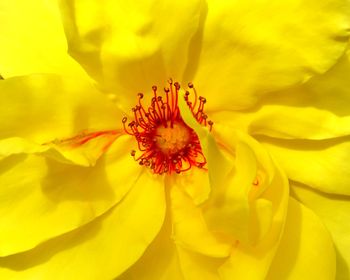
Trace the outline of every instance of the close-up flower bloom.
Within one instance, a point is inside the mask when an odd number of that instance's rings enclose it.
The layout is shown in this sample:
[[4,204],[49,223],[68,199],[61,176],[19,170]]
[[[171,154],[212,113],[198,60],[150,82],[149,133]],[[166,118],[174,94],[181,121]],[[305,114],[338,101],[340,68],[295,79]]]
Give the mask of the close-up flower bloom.
[[0,279],[191,279],[272,279],[350,279],[350,82],[350,4],[349,0],[221,1],[166,1],[60,0],[16,0],[0,2],[0,20],[3,32],[0,56],[0,213]]

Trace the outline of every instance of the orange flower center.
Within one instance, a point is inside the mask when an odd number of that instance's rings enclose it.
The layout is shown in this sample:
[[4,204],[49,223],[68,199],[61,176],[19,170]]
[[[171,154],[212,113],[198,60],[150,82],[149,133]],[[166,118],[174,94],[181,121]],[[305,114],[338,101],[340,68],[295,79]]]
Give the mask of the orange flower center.
[[165,154],[171,155],[179,152],[185,148],[190,142],[191,138],[191,132],[188,127],[183,123],[176,123],[178,122],[173,123],[173,128],[169,121],[167,127],[161,126],[157,127],[155,132],[156,138],[156,146],[159,150]]

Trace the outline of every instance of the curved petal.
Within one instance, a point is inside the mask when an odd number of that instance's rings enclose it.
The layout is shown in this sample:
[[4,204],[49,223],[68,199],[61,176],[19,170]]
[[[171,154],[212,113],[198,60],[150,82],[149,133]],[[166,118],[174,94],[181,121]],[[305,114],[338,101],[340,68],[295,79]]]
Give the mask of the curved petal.
[[269,138],[259,138],[264,145],[274,156],[284,169],[289,179],[308,185],[323,192],[350,195],[350,172],[348,163],[350,159],[350,137],[346,137],[321,141],[293,140],[285,140]]
[[309,208],[320,217],[327,228],[330,232],[336,249],[337,260],[336,269],[336,280],[344,280],[349,279],[350,275],[350,236],[349,238],[350,226],[349,222],[350,218],[350,196],[330,195],[318,192],[294,182],[291,182],[292,190],[291,192],[294,197]]
[[285,229],[280,245],[270,269],[267,279],[281,279],[282,276],[285,280],[311,279],[330,280],[335,279],[336,266],[335,263],[335,253],[331,237],[319,218],[311,211],[295,200],[291,198],[289,204],[288,212]]
[[129,269],[121,276],[117,280],[136,280],[140,279],[149,280],[181,280],[214,279],[218,279],[217,269],[224,259],[220,258],[214,258],[199,254],[185,249],[180,246],[174,244],[171,238],[171,221],[169,215],[168,215],[161,231],[156,238],[147,249],[141,258]]
[[230,234],[235,241],[235,245],[228,260],[219,268],[221,279],[264,279],[277,249],[283,231],[288,202],[288,182],[284,174],[259,143],[246,135],[232,131],[220,131],[220,136],[217,132],[217,141],[234,155],[234,168],[227,178],[226,183],[212,198],[205,214],[209,226],[214,230]]
[[101,94],[88,83],[83,80],[67,78],[55,75],[34,75],[30,76],[12,78],[0,81],[1,100],[0,105],[0,138],[17,137],[21,137],[35,142],[41,144],[52,141],[58,138],[70,137],[87,130],[96,131],[100,130],[113,129],[117,127],[121,127],[122,114],[112,102],[107,99],[105,95]]
[[199,168],[195,167],[184,173],[181,173],[176,176],[171,177],[169,181],[172,182],[169,184],[175,185],[183,192],[191,198],[195,205],[203,204],[209,197],[211,191],[209,181],[208,172]]
[[52,142],[46,143],[42,146],[49,148],[42,154],[51,157],[61,162],[85,166],[91,166],[95,165],[97,160],[104,154],[113,143],[116,139],[122,135],[122,131],[115,131],[100,131],[88,133],[83,133],[73,137],[66,139],[57,139]]
[[220,279],[218,271],[218,268],[223,261],[222,259],[213,258],[196,253],[192,251],[188,251],[180,246],[177,246],[177,250],[180,264],[185,278],[187,280],[196,280],[200,279],[211,280],[218,280]]
[[203,217],[201,208],[197,208],[191,198],[185,194],[182,190],[175,185],[170,186],[170,208],[173,227],[173,234],[174,242],[179,245],[190,250],[209,256],[219,258],[229,256],[231,245],[213,234],[208,228]]
[[[344,51],[348,41],[350,22],[349,2],[345,0],[317,0],[307,1],[291,0],[285,1],[250,0],[246,1],[208,1],[207,14],[206,19],[202,27],[202,37],[194,43],[197,50],[198,63],[193,63],[194,82],[198,85],[199,92],[206,96],[210,101],[207,108],[212,110],[233,109],[239,109],[251,107],[263,94],[304,82],[314,75],[327,71],[338,59]],[[185,77],[191,81],[193,77]]]
[[127,108],[134,106],[134,95],[141,91],[148,92],[152,85],[163,85],[170,76],[179,79],[183,72],[187,62],[189,42],[198,25],[200,5],[201,1],[161,1],[157,0],[149,1],[135,1],[127,2],[107,0],[102,2],[97,0],[83,1],[69,1],[61,1],[61,10],[69,47],[69,52],[89,73],[92,77],[96,79],[105,90],[113,91],[119,101]]
[[1,256],[12,254],[30,249],[48,239],[72,230],[85,224],[105,212],[121,200],[136,182],[141,171],[139,166],[135,164],[129,154],[124,151],[131,148],[128,137],[119,137],[110,149],[97,163],[94,167],[84,167],[64,164],[38,155],[19,154],[10,156],[0,161],[1,200],[0,209],[0,237],[1,241],[0,252]]
[[163,222],[165,211],[165,200],[162,180],[157,180],[145,171],[135,186],[121,203],[104,215],[83,227],[47,242],[28,252],[0,259],[0,278],[5,279],[81,279],[113,279],[122,273],[139,259],[147,247],[159,232]]
[[[204,153],[207,160],[212,193],[210,198],[204,206],[204,225],[213,231],[218,231],[235,246],[228,261],[224,263],[220,270],[220,275],[229,279],[238,279],[245,278],[248,270],[251,279],[259,279],[267,274],[270,265],[278,246],[282,233],[287,209],[288,195],[288,182],[285,175],[259,143],[247,135],[237,132],[231,128],[220,130],[214,129],[213,136],[193,121],[189,111],[179,99],[179,105],[183,119],[197,132]],[[195,245],[203,238],[187,239],[184,247],[199,252],[204,253],[192,248],[187,244]],[[191,226],[195,222],[190,222]],[[250,269],[253,265],[254,270]],[[182,221],[186,221],[185,217]],[[195,231],[191,230],[191,234]]]
[[0,24],[2,32],[2,38],[0,46],[0,70],[3,77],[7,77],[23,75],[35,73],[58,73],[68,75],[79,75],[86,78],[86,75],[83,70],[67,53],[67,46],[65,37],[58,11],[57,4],[53,1],[34,0],[29,2],[24,0],[15,0],[13,1],[1,1],[0,6]]
[[350,101],[350,83],[348,77],[348,73],[350,73],[350,51],[348,51],[331,70],[324,74],[313,78],[306,83],[295,87],[266,96],[260,100],[259,104],[250,110],[235,112],[221,112],[210,114],[216,125],[231,125],[252,135],[264,135],[277,138],[300,139],[324,139],[343,136],[350,134],[350,108],[348,105]]
[[1,139],[0,142],[0,160],[7,157],[11,155],[15,155],[23,153],[25,154],[40,153],[45,152],[50,149],[49,148],[48,146],[38,144],[32,141],[29,141],[25,139],[18,137],[10,137],[12,138]]
[[224,186],[220,186],[220,190],[216,189],[213,193],[209,202],[210,206],[207,207],[205,214],[206,219],[211,228],[232,235],[236,238],[243,241],[244,243],[248,242],[249,238],[251,210],[251,202],[249,196],[249,194],[253,186],[253,183],[256,178],[258,169],[257,164],[257,160],[254,154],[248,146],[244,143],[239,142],[235,148],[235,159],[233,164],[232,162],[233,170],[226,180],[226,184]]
[[185,280],[180,266],[176,247],[171,237],[172,233],[171,232],[172,228],[169,211],[167,211],[162,229],[137,262],[118,278],[118,280],[137,280],[141,279],[146,280]]

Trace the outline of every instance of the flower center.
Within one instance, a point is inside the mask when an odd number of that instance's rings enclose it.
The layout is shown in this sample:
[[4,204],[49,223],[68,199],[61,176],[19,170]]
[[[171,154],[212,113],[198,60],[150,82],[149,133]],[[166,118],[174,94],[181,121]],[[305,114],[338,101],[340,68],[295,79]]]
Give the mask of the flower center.
[[183,123],[174,122],[171,128],[169,121],[167,127],[161,126],[157,127],[155,132],[156,138],[156,145],[159,149],[162,152],[169,155],[174,154],[184,149],[186,145],[190,143],[191,137],[191,132],[188,127]]
[[[165,97],[157,95],[157,87],[153,85],[153,97],[148,108],[143,105],[141,101],[145,95],[139,93],[138,104],[132,110],[134,118],[126,127],[127,119],[125,116],[122,120],[125,132],[130,135],[134,136],[137,141],[139,150],[142,154],[137,157],[135,149],[130,153],[139,164],[151,168],[155,174],[161,174],[166,173],[170,174],[174,172],[179,173],[190,170],[193,165],[199,168],[205,168],[206,160],[201,148],[199,139],[194,130],[187,125],[181,117],[178,105],[178,98],[180,86],[177,82],[173,83],[172,80],[168,80],[169,87],[164,88]],[[207,121],[207,116],[204,111],[205,98],[201,97],[197,98],[197,94],[195,89],[192,84],[188,84],[189,88],[194,92],[194,99],[193,103],[189,101],[190,92],[186,91],[184,98],[194,117],[198,123],[208,127],[211,131],[213,125],[213,121]]]

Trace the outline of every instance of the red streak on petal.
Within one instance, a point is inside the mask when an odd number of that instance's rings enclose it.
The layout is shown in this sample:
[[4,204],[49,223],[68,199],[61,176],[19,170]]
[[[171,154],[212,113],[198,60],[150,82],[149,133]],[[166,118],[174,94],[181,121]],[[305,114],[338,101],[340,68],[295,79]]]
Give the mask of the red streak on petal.
[[105,137],[110,139],[106,140],[106,144],[102,147],[102,152],[106,152],[106,151],[109,147],[118,137],[122,135],[122,131],[120,130],[108,130],[106,131],[99,131],[87,133],[88,132],[83,132],[75,136],[67,138],[57,139],[53,141],[46,143],[42,144],[44,145],[48,145],[53,144],[61,147],[62,148],[72,148],[72,149],[81,147],[87,144],[93,140],[98,138],[101,137]]

